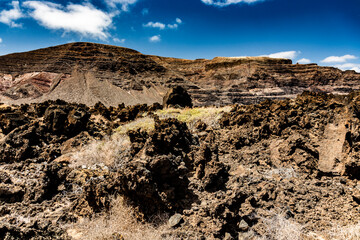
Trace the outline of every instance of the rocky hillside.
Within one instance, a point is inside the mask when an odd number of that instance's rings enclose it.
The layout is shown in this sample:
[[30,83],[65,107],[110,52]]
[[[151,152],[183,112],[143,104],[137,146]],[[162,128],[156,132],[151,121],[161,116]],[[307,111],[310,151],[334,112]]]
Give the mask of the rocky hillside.
[[226,58],[218,57],[211,60],[202,59],[194,60],[178,59],[144,55],[134,50],[113,46],[89,43],[72,43],[23,53],[0,56],[0,101],[10,104],[17,103],[42,102],[48,100],[62,99],[67,101],[93,105],[99,101],[108,106],[116,106],[122,102],[127,105],[159,102],[170,87],[180,85],[186,88],[192,96],[195,106],[222,105],[237,103],[255,103],[267,99],[276,99],[293,98],[305,90],[338,94],[344,94],[360,88],[360,75],[352,71],[343,71],[329,67],[320,67],[314,64],[301,65],[295,64],[286,59],[272,59],[264,57],[232,58]]
[[236,105],[231,108],[162,109],[158,103],[152,106],[140,105],[129,107],[123,105],[108,108],[99,103],[90,108],[84,105],[55,101],[17,106],[0,105],[1,129],[0,154],[0,239],[7,239],[355,239],[359,239],[360,203],[360,164],[359,159],[360,95],[356,93],[340,96],[306,92],[291,100],[268,100],[256,105]]

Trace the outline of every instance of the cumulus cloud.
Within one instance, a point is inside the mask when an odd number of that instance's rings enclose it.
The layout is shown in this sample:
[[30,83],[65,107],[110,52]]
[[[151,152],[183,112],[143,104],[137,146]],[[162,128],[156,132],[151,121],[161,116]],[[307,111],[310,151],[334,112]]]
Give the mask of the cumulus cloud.
[[128,11],[129,9],[128,10],[129,5],[135,4],[138,1],[136,0],[105,0],[105,1],[108,5],[109,6],[112,8],[116,8],[118,6],[116,5],[121,5],[121,9],[124,11]]
[[293,51],[283,51],[285,52],[272,53],[274,54],[267,55],[265,56],[272,58],[279,58],[292,59],[296,58],[299,54],[301,52]]
[[1,22],[8,25],[12,27],[20,27],[21,25],[22,24],[17,24],[15,21],[23,17],[23,15],[19,5],[19,1],[13,1],[9,4],[12,8],[13,9],[6,10],[2,10],[0,13],[0,22]]
[[204,3],[208,5],[212,5],[216,6],[223,7],[233,4],[245,3],[249,3],[247,4],[258,2],[263,0],[200,0]]
[[353,55],[346,55],[342,56],[330,56],[326,58],[321,61],[323,63],[344,63],[348,61],[348,60],[352,60],[357,59],[357,57]]
[[160,35],[156,35],[151,37],[150,36],[149,41],[155,43],[156,42],[160,42],[161,40],[161,36]]
[[182,25],[182,20],[180,18],[176,18],[175,23],[171,24],[166,24],[159,22],[148,22],[147,24],[143,24],[144,27],[159,28],[161,30],[163,30],[167,28],[170,29],[176,29],[178,28],[181,23]]
[[83,5],[69,3],[66,7],[60,6],[62,5],[48,2],[38,1],[26,1],[22,5],[32,10],[29,15],[40,23],[39,24],[49,29],[59,30],[63,30],[66,32],[75,32],[85,36],[89,36],[101,39],[106,39],[108,36],[107,30],[111,24],[113,15],[104,12],[87,3]]
[[144,27],[159,28],[160,30],[164,30],[166,26],[166,25],[160,22],[148,22],[148,23],[143,25]]
[[360,73],[360,64],[356,63],[346,63],[342,64],[334,65],[334,67],[336,67],[342,70],[353,70]]
[[311,63],[311,60],[306,58],[303,58],[299,60],[296,62],[302,64],[307,64]]

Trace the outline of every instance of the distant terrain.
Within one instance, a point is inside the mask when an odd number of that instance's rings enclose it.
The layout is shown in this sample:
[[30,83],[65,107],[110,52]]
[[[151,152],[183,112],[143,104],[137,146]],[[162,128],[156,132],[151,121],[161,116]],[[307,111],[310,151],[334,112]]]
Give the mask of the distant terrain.
[[7,104],[37,102],[60,99],[70,102],[83,103],[91,106],[100,101],[107,106],[116,106],[121,103],[128,105],[147,103],[161,102],[163,97],[169,88],[178,85],[185,87],[191,95],[195,106],[206,106],[213,105],[222,106],[237,103],[256,103],[266,99],[277,99],[292,98],[306,90],[338,94],[348,93],[352,90],[360,89],[360,75],[354,71],[343,71],[330,67],[321,67],[314,64],[292,64],[291,60],[285,59],[273,59],[265,57],[255,57],[235,58],[217,57],[211,60],[203,59],[191,60],[145,55],[130,49],[120,47],[90,43],[71,43],[63,45],[22,53],[17,53],[4,56],[0,56],[0,101]]

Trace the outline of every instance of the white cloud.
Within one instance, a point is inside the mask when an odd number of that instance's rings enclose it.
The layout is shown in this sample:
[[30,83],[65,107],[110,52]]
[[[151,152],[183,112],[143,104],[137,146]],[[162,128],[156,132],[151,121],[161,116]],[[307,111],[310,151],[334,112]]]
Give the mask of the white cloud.
[[178,24],[174,23],[176,24],[169,24],[166,26],[170,29],[177,29],[178,28]]
[[69,3],[66,7],[61,6],[61,5],[48,2],[32,1],[27,1],[22,4],[31,9],[30,16],[39,22],[43,26],[49,29],[69,31],[78,33],[84,36],[89,36],[101,39],[106,39],[108,36],[107,30],[111,24],[113,15],[109,14],[97,9],[92,5],[88,3],[82,5]]
[[143,24],[144,27],[159,28],[161,30],[163,30],[167,28],[170,29],[176,29],[178,28],[181,23],[182,25],[182,20],[180,18],[176,18],[175,22],[177,23],[171,24],[167,24],[167,25],[163,23],[159,22],[148,22],[147,24]]
[[359,67],[355,67],[350,70],[352,70],[357,71],[355,72],[360,73],[360,65]]
[[113,38],[113,41],[117,43],[124,44],[126,40],[126,39]]
[[135,4],[138,1],[136,0],[105,0],[105,1],[108,5],[109,6],[112,8],[116,8],[118,6],[116,5],[121,5],[122,10],[124,11],[128,11],[129,9],[128,10],[129,5]]
[[296,62],[302,64],[307,64],[311,63],[311,60],[306,58],[303,58],[299,60]]
[[19,5],[19,1],[12,1],[10,4],[11,7],[12,5],[12,9],[8,10],[2,10],[0,13],[0,22],[1,22],[8,25],[12,27],[19,27],[22,25],[20,24],[15,23],[15,21],[23,17],[23,15]]
[[148,23],[143,25],[144,27],[159,28],[160,30],[164,30],[166,26],[166,25],[160,22],[148,22]]
[[326,58],[321,61],[323,63],[344,63],[348,60],[352,60],[357,59],[357,57],[353,55],[345,55],[343,56],[330,56]]
[[160,35],[156,35],[149,38],[150,43],[151,42],[160,42],[161,40],[161,36]]
[[212,5],[222,7],[227,6],[232,4],[247,3],[249,3],[247,4],[258,2],[263,0],[200,0],[204,3],[208,5]]
[[346,64],[341,64],[335,65],[333,66],[342,70],[355,70],[355,71],[360,73],[360,64],[354,63],[344,63]]
[[0,43],[4,42],[3,41],[1,37],[0,39]]
[[274,54],[267,55],[265,56],[272,58],[279,58],[292,59],[296,58],[299,54],[301,52],[293,51],[283,51],[285,52],[272,53]]

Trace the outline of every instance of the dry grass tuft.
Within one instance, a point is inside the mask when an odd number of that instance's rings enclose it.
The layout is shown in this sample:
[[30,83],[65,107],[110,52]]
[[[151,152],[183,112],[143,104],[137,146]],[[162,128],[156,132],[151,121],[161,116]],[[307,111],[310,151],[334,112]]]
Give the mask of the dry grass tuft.
[[121,126],[116,129],[116,132],[120,134],[125,134],[130,130],[142,129],[148,131],[148,132],[154,129],[155,127],[154,128],[155,123],[153,118],[149,117],[143,117],[130,122]]
[[121,236],[126,240],[138,239],[147,240],[157,240],[164,239],[169,240],[176,239],[168,235],[169,229],[165,223],[156,227],[148,223],[141,223],[136,220],[136,215],[132,207],[128,206],[120,196],[112,199],[112,207],[109,214],[104,214],[92,219],[86,219],[79,223],[73,225],[67,229],[68,234],[74,239],[100,240],[101,239],[117,239],[113,236]]
[[265,171],[263,174],[266,178],[271,179],[276,175],[279,176],[284,179],[288,179],[293,177],[297,177],[296,171],[295,171],[293,167],[283,167],[279,168],[274,168],[270,170]]
[[79,167],[77,166],[89,167],[98,164],[103,164],[109,166],[115,163],[115,162],[119,162],[119,159],[123,153],[126,153],[130,148],[130,142],[128,136],[121,134],[116,133],[111,136],[107,137],[102,140],[94,141],[86,146],[82,147],[79,151],[71,153],[71,162],[70,167]]
[[359,240],[360,238],[360,222],[356,223],[358,224],[344,226],[336,225],[329,231],[325,234],[329,239],[338,240]]
[[288,239],[295,240],[299,240],[304,239],[305,233],[304,226],[292,220],[285,217],[285,214],[279,214],[269,219],[263,219],[263,222],[267,229],[266,235],[257,239],[260,240],[290,240]]
[[176,118],[180,121],[187,123],[191,130],[192,126],[196,121],[201,120],[209,126],[212,127],[218,127],[218,121],[222,116],[224,112],[229,112],[232,108],[228,106],[226,107],[204,107],[190,108],[178,109],[174,108],[170,108],[159,110],[155,113],[161,118]]

